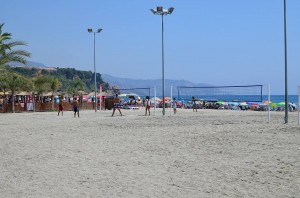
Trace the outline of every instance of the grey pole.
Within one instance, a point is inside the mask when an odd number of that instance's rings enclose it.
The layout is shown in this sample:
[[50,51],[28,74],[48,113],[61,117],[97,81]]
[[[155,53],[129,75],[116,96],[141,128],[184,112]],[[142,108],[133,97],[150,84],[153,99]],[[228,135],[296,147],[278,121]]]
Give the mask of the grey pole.
[[94,92],[95,100],[95,112],[97,112],[97,96],[96,91],[97,93],[97,88],[96,73],[96,66],[95,51],[95,34],[96,34],[94,31],[94,87],[95,91],[94,89],[95,94]]
[[162,90],[163,106],[163,115],[165,115],[165,98],[164,100],[165,96],[165,84],[164,69],[164,19],[163,21],[164,14],[162,14]]
[[284,40],[285,56],[285,124],[289,123],[288,122],[288,109],[289,111],[288,106],[288,77],[287,72],[288,74],[287,65],[287,41],[286,24],[286,0],[284,0]]
[[149,9],[151,10],[153,14],[160,15],[162,16],[162,88],[163,106],[163,117],[165,114],[165,99],[164,101],[165,95],[165,83],[164,66],[164,15],[167,15],[172,13],[174,9],[175,8],[171,7],[167,10],[164,10],[163,7],[159,6],[156,10],[154,9]]
[[96,46],[95,48],[96,44],[96,39],[95,41],[96,36],[95,38],[96,33],[99,33],[103,30],[99,28],[99,29],[96,30],[98,31],[93,31],[93,29],[92,28],[88,28],[88,32],[91,33],[93,33],[94,37],[94,90],[95,94],[94,92],[95,102],[95,112],[97,112],[97,108],[98,104],[97,99],[97,86],[96,71]]

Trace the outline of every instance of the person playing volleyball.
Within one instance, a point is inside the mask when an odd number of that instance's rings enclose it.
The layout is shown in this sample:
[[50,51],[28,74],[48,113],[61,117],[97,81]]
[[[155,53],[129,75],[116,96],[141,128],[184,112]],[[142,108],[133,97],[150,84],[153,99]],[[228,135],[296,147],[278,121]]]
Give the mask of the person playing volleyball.
[[118,112],[119,110],[121,117],[122,115],[122,113],[120,109],[120,99],[118,98],[118,94],[116,94],[116,98],[115,96],[113,103],[114,101],[113,111],[112,116],[113,118],[116,109],[118,109]]

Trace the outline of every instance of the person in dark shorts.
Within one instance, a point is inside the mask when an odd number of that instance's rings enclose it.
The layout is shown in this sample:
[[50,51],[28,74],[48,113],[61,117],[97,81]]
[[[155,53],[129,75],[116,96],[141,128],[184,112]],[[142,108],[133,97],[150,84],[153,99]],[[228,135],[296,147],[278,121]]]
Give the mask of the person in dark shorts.
[[76,112],[79,118],[79,103],[77,99],[75,98],[74,97],[73,105],[74,117],[76,117]]
[[118,112],[119,110],[121,117],[122,115],[122,113],[120,109],[120,99],[118,98],[118,94],[116,94],[116,96],[113,101],[114,103],[112,116],[113,118],[116,109],[118,109]]

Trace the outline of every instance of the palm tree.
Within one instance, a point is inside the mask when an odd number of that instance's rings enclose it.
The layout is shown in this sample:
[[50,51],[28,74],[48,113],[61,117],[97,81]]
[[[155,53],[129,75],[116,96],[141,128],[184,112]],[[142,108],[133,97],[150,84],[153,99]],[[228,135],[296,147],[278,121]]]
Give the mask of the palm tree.
[[5,72],[1,72],[0,75],[0,91],[3,91],[4,95],[5,99],[6,97],[6,93],[9,88],[8,87],[7,77],[8,77],[6,72],[4,71]]
[[67,92],[73,95],[73,97],[78,94],[80,94],[78,93],[84,89],[84,84],[82,80],[78,79],[75,80],[73,80],[69,86],[67,90]]
[[41,76],[37,76],[33,81],[34,86],[34,90],[36,91],[39,96],[39,101],[40,99],[43,103],[43,100],[41,100],[41,97],[43,97],[43,93],[45,93],[45,92],[50,90],[48,77],[47,77],[40,75]]
[[24,77],[18,74],[13,72],[8,72],[10,73],[6,73],[6,81],[8,89],[11,91],[12,99],[12,112],[15,113],[15,103],[14,105],[15,97],[15,93],[26,85],[26,81]]
[[50,77],[48,80],[50,80],[47,82],[49,82],[52,95],[52,110],[54,110],[54,94],[61,85],[62,85],[59,79],[57,78]]
[[24,50],[14,50],[11,48],[14,48],[16,46],[24,46],[28,45],[26,43],[21,41],[17,41],[9,42],[10,39],[11,41],[11,33],[3,32],[2,29],[4,25],[4,23],[3,23],[1,24],[0,25],[0,66],[6,65],[7,63],[12,62],[18,62],[24,64],[28,63],[27,62],[25,58],[28,57],[32,56],[31,55],[30,53]]

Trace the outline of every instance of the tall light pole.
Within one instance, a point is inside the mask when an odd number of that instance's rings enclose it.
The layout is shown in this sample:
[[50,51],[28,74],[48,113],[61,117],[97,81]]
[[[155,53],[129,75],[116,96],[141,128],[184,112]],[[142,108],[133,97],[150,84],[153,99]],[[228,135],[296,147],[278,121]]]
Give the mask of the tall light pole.
[[97,88],[96,73],[96,66],[95,51],[96,51],[95,48],[95,35],[97,33],[99,33],[103,30],[101,29],[97,29],[97,30],[95,33],[92,28],[88,28],[88,32],[91,33],[93,33],[94,35],[94,90],[95,94],[94,92],[95,102],[95,112],[97,112],[97,104],[98,106],[97,99]]
[[175,8],[171,7],[167,10],[164,10],[162,6],[160,6],[155,9],[149,9],[151,10],[153,14],[157,15],[161,15],[162,17],[162,85],[163,109],[163,115],[165,115],[165,85],[164,68],[164,15],[167,15],[172,13],[174,9]]
[[288,122],[288,109],[289,111],[288,106],[288,78],[287,71],[288,73],[287,66],[287,42],[286,25],[286,0],[284,0],[284,41],[285,57],[285,124],[289,123]]

